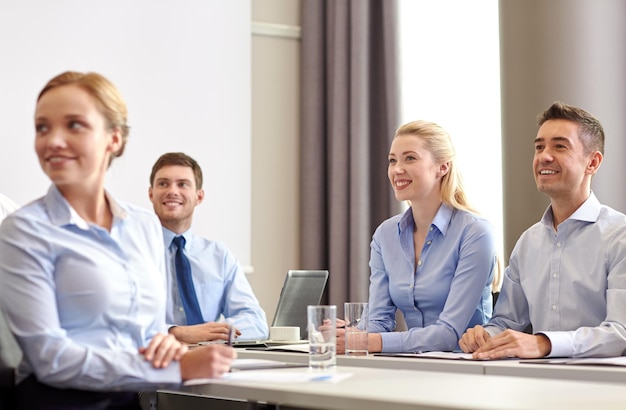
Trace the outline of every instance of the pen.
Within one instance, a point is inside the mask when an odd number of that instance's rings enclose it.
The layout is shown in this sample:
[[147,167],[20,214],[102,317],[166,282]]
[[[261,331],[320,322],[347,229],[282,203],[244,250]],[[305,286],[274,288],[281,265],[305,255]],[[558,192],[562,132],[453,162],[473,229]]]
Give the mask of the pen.
[[230,324],[228,324],[228,329],[227,342],[226,342],[228,346],[232,346],[233,344],[234,336],[235,332],[234,330],[234,326]]

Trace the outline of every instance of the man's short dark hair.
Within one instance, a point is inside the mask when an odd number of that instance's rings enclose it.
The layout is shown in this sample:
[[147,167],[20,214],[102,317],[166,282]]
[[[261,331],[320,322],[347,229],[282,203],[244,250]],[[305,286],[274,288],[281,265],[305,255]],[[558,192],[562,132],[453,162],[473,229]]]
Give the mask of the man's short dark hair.
[[194,159],[182,152],[171,152],[163,154],[159,157],[153,166],[150,176],[150,186],[153,186],[156,173],[162,168],[166,166],[181,166],[190,167],[194,174],[196,189],[202,189],[203,177],[201,168]]
[[579,125],[579,136],[587,153],[598,151],[604,155],[604,144],[605,136],[603,128],[599,120],[592,114],[580,108],[557,101],[537,116],[537,122],[539,127],[548,120],[566,120],[574,122]]

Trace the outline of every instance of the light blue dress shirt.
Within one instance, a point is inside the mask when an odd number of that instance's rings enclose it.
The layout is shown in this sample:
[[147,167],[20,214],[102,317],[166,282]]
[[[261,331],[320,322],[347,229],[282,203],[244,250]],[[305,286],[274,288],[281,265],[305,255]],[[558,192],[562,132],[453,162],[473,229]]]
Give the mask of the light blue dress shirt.
[[[480,216],[461,210],[456,210],[442,204],[434,218],[424,244],[418,266],[415,267],[414,234],[414,221],[411,208],[383,222],[374,233],[371,244],[369,314],[368,333],[382,333],[382,352],[454,351],[458,349],[458,340],[468,327],[486,323],[491,316],[492,308],[491,284],[496,264],[496,251],[493,229],[490,223]],[[409,331],[394,332],[396,308],[403,313]]]
[[17,382],[34,373],[40,382],[56,387],[90,390],[139,390],[178,385],[181,381],[179,362],[173,362],[167,369],[156,369],[138,353],[139,347],[146,346],[157,332],[167,332],[165,325],[165,270],[163,264],[162,234],[159,222],[153,212],[117,202],[107,194],[113,217],[111,232],[82,220],[53,184],[45,196],[8,215],[0,227],[0,302],[7,315],[8,323],[23,351],[24,357],[18,368]]
[[552,208],[548,207],[541,220],[522,234],[513,251],[503,279],[503,286],[493,316],[486,329],[490,334],[495,335],[507,328],[522,330],[532,323],[534,333],[543,333],[550,339],[552,346],[550,357],[617,356],[626,355],[626,215],[600,204],[594,193],[567,219],[560,224],[557,232],[553,227]]
[[[190,230],[182,234],[186,239],[185,251],[191,266],[192,278],[203,318],[207,322],[215,322],[226,319],[242,332],[238,339],[244,340],[267,339],[268,335],[268,325],[265,313],[260,306],[240,265],[236,259],[223,243],[209,240],[193,235]],[[174,260],[177,248],[171,241],[177,234],[163,227],[163,235],[166,252],[166,263],[168,286],[170,293],[167,305],[167,323],[173,325],[186,325],[187,322],[178,287]]]

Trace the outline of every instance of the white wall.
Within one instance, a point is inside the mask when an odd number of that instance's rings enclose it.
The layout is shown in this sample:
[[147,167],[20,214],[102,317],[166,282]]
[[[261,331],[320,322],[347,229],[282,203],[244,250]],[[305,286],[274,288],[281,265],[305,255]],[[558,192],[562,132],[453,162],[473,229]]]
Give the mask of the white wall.
[[119,87],[129,107],[130,137],[125,155],[114,161],[108,175],[107,188],[119,199],[152,208],[147,196],[150,169],[157,157],[167,151],[183,151],[194,157],[204,169],[206,200],[195,213],[194,230],[200,235],[224,241],[245,266],[251,263],[251,222],[250,203],[251,147],[250,0],[227,1],[217,0],[117,0],[97,1],[69,0],[0,2],[0,119],[3,147],[0,151],[0,191],[21,204],[43,195],[50,183],[41,171],[33,149],[34,129],[32,120],[37,93],[50,78],[65,70],[96,71],[105,75]]
[[[300,28],[300,0],[252,0],[253,34],[252,39],[252,261],[255,271],[248,278],[271,323],[287,269],[299,269],[299,154],[300,120],[300,40],[289,36]],[[261,34],[262,31],[275,34]]]

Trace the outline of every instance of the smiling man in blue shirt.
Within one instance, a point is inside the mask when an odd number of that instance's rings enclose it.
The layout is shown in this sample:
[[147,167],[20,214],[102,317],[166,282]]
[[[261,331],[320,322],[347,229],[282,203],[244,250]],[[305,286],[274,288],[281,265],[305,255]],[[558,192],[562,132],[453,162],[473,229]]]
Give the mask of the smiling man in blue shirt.
[[[171,325],[170,332],[179,340],[188,343],[228,339],[229,323],[235,327],[237,336],[247,340],[268,338],[268,326],[266,317],[253,292],[238,261],[222,243],[205,239],[192,234],[191,228],[194,210],[204,199],[205,192],[202,188],[202,170],[194,159],[183,153],[165,153],[157,160],[152,169],[150,180],[149,197],[163,228],[168,286],[167,321]],[[178,247],[173,240],[179,236],[183,236],[185,240],[183,247],[190,264],[193,286],[200,310],[198,323],[193,323],[192,313],[185,311],[180,285],[177,279],[175,259]]]

